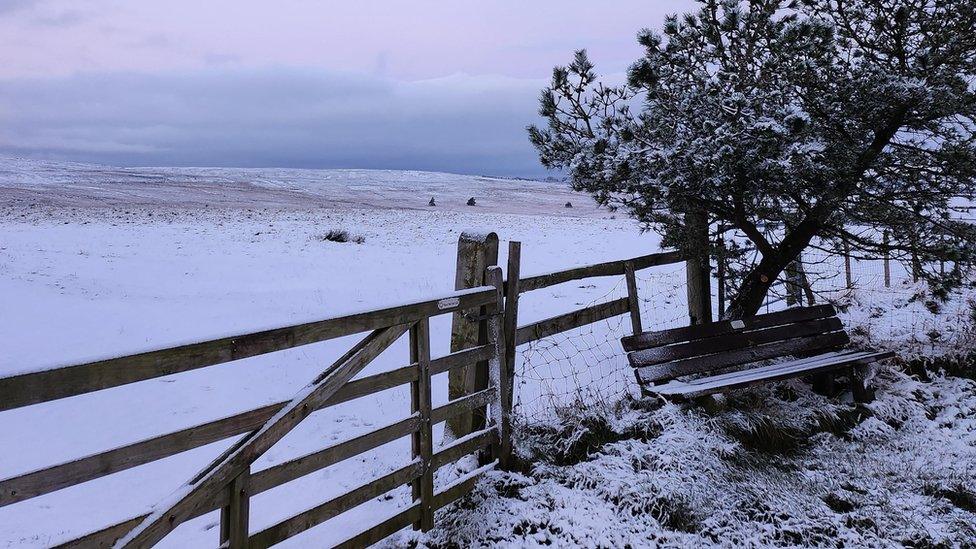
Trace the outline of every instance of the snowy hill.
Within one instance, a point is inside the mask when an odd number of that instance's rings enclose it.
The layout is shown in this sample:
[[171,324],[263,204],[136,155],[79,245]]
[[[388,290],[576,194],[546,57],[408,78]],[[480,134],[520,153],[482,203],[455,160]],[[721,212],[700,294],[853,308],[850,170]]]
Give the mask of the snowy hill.
[[[105,205],[149,205],[241,207],[252,206],[408,209],[454,210],[589,217],[607,216],[589,197],[572,191],[566,183],[418,171],[343,169],[229,168],[116,167],[0,156],[0,203],[42,203],[56,205],[84,206],[94,203]],[[468,198],[476,198],[477,206],[466,206]],[[438,206],[430,207],[427,202],[433,197]],[[566,208],[566,202],[572,202],[573,208]]]

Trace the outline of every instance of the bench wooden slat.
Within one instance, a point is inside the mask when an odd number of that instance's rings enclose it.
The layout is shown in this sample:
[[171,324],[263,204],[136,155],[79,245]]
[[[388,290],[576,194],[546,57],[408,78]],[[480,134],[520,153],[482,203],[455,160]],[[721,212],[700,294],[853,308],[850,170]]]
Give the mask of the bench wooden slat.
[[831,317],[763,329],[722,335],[703,340],[646,349],[629,353],[628,358],[632,366],[641,367],[694,357],[723,352],[794,338],[803,337],[841,330],[843,326],[838,318]]
[[728,352],[698,357],[667,363],[637,368],[638,379],[645,384],[706,371],[715,370],[768,359],[840,347],[850,342],[846,332],[840,331],[815,336],[790,339],[753,347],[734,350]]
[[[868,354],[871,352],[860,351],[849,349],[847,350],[832,351],[802,358],[797,358],[774,363],[763,366],[749,368],[748,371],[755,371],[759,372],[774,371],[780,368],[802,365],[831,359],[844,358],[859,354]],[[695,384],[707,382],[719,381],[725,379],[730,379],[739,376],[744,370],[733,370],[726,372],[688,380],[686,381],[675,381],[675,383],[680,383]]]
[[[843,348],[851,341],[832,305],[821,305],[812,307],[801,307],[755,316],[748,319],[713,323],[640,334],[620,339],[639,382],[648,392],[666,396],[685,397],[700,396],[795,377],[823,373],[842,368],[859,368],[865,364],[893,356],[892,352],[858,351]],[[851,383],[856,399],[866,398],[862,380],[852,374]],[[750,364],[780,358],[776,363],[764,365]],[[694,376],[694,380],[680,379]]]
[[894,356],[894,352],[859,352],[827,357],[816,357],[820,359],[783,363],[763,368],[750,369],[712,378],[705,378],[689,382],[673,382],[655,387],[652,391],[664,395],[686,397],[690,398],[792,378],[873,362]]
[[699,340],[726,334],[758,329],[834,316],[837,312],[832,305],[817,305],[819,306],[795,308],[757,316],[742,320],[743,328],[734,328],[731,321],[722,321],[704,325],[689,326],[654,332],[649,332],[622,338],[623,349],[628,352],[646,349],[659,346]]

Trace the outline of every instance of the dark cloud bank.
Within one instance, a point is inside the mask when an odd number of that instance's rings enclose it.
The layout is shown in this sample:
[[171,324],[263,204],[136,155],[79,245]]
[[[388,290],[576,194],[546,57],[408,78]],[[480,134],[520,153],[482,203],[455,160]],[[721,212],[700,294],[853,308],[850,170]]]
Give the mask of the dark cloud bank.
[[223,166],[348,167],[431,170],[504,175],[544,175],[523,128],[536,120],[536,97],[544,82],[505,78],[459,76],[416,82],[404,82],[366,76],[296,69],[212,70],[161,74],[126,73],[84,74],[60,78],[0,80],[0,151],[11,154],[125,165],[192,165]]

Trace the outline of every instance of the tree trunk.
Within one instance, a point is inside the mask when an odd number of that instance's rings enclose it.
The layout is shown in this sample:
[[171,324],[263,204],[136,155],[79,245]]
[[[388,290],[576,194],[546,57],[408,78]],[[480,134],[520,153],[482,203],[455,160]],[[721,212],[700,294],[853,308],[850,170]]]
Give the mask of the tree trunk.
[[788,262],[778,261],[780,254],[770,257],[764,257],[760,262],[743,280],[738,293],[731,301],[726,311],[726,319],[733,320],[745,318],[756,315],[772,283],[785,267]]
[[737,295],[732,299],[726,312],[725,318],[732,320],[746,318],[755,315],[760,308],[772,284],[780,275],[789,264],[798,259],[802,252],[817,233],[819,225],[815,220],[808,218],[787,235],[772,254],[764,255],[758,264],[744,278]]
[[712,322],[710,269],[708,219],[707,212],[696,210],[685,214],[686,242],[686,247],[689,257],[686,263],[687,294],[690,325],[705,324]]

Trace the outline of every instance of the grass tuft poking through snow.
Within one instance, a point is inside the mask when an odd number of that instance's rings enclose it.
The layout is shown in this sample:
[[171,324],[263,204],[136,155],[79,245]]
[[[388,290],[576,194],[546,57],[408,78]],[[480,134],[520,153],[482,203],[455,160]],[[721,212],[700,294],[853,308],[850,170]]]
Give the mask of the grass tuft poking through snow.
[[407,543],[420,547],[573,545],[585,547],[739,545],[784,547],[801,545],[825,547],[907,545],[917,547],[972,546],[976,530],[976,381],[943,376],[924,383],[892,369],[882,369],[876,374],[877,399],[866,405],[852,403],[848,394],[821,396],[800,380],[738,392],[708,405],[627,399],[611,410],[596,411],[580,408],[561,410],[557,422],[518,429],[520,472],[491,472],[471,495],[439,512],[436,529],[426,534],[407,532],[389,541],[392,545]]
[[365,243],[365,237],[361,235],[351,235],[348,231],[340,229],[333,229],[319,236],[318,235],[318,240],[325,242],[326,241],[330,242],[343,243],[352,242],[357,244],[361,244]]

